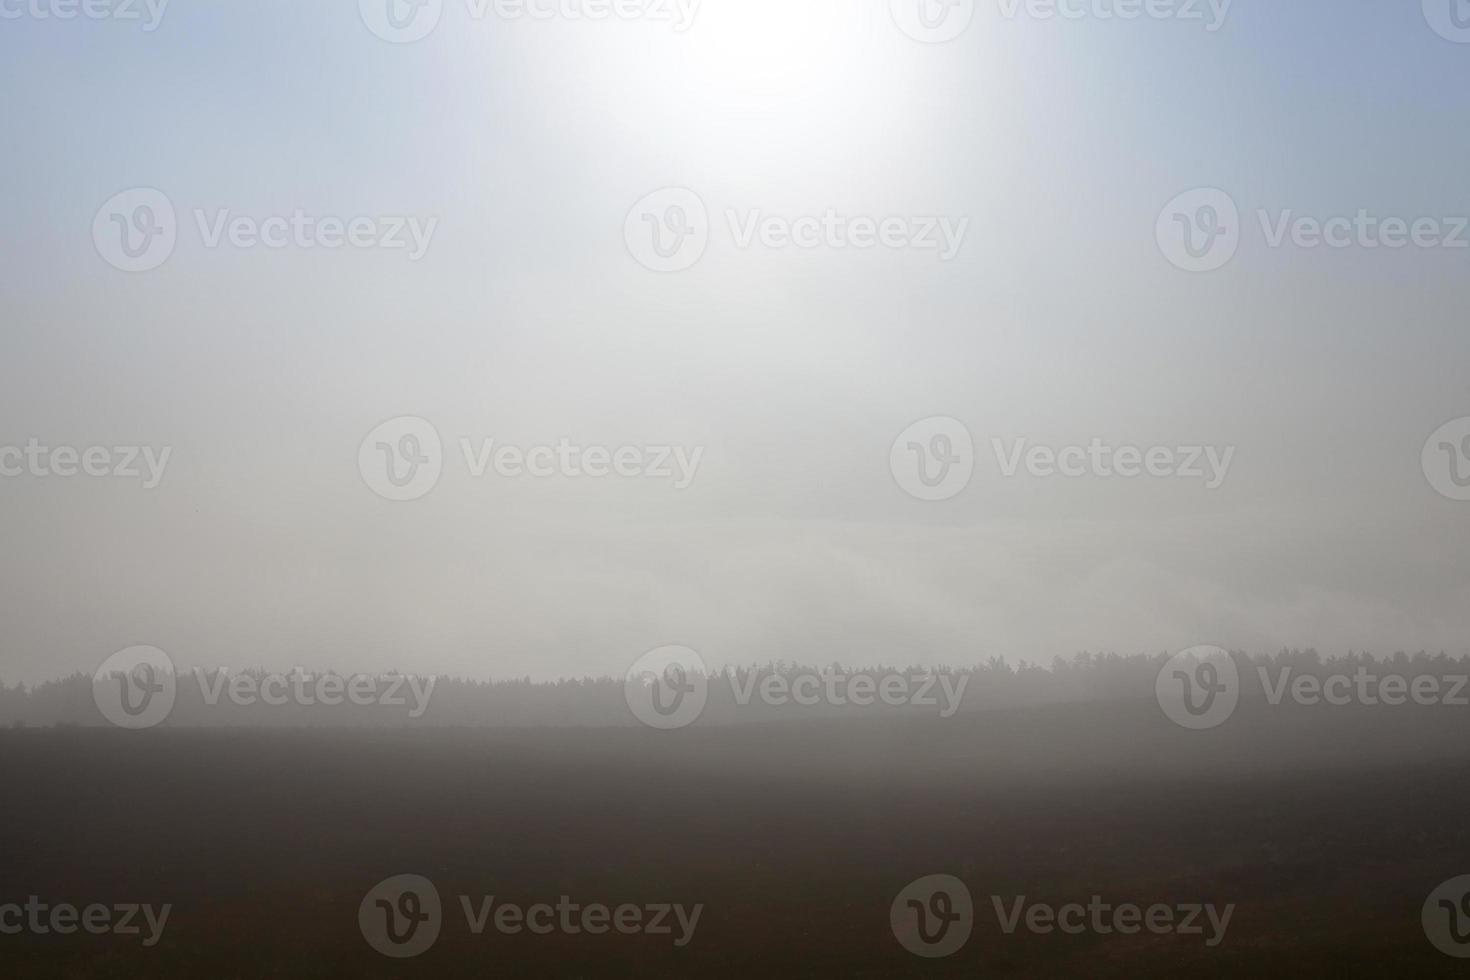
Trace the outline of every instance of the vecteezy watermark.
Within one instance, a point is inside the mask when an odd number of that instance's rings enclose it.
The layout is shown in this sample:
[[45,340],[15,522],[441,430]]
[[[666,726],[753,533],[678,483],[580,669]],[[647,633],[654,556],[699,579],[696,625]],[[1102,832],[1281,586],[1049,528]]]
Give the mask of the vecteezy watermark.
[[438,430],[427,420],[411,416],[402,416],[382,423],[371,431],[360,444],[358,456],[359,473],[367,486],[379,496],[391,501],[400,502],[420,499],[432,491],[439,481],[443,467],[443,449]]
[[828,207],[821,215],[767,215],[757,208],[741,212],[727,208],[725,216],[736,247],[745,250],[757,245],[772,250],[795,248],[805,250],[823,248],[832,250],[884,248],[890,250],[933,251],[943,263],[953,260],[961,250],[970,222],[968,217],[953,218],[939,215],[913,216],[848,216]]
[[84,477],[140,480],[143,490],[156,489],[163,481],[173,450],[171,446],[90,446],[80,448],[68,445],[50,446],[31,436],[23,446],[12,445],[0,446],[0,478],[16,478],[27,476],[38,479]]
[[664,188],[647,195],[634,204],[625,218],[624,235],[627,248],[636,261],[652,271],[667,273],[683,271],[698,262],[707,248],[710,236],[708,212],[701,198],[688,188]]
[[102,258],[117,269],[127,272],[146,272],[161,266],[173,253],[177,238],[177,218],[172,202],[163,192],[153,188],[136,188],[120,192],[104,202],[95,215],[92,230],[94,245]]
[[1423,905],[1421,919],[1426,936],[1439,951],[1449,956],[1463,959],[1470,958],[1470,875],[1463,875],[1444,882],[1434,889]]
[[[792,216],[767,214],[760,209],[727,209],[724,214],[732,243],[737,249],[748,250],[757,246],[772,250],[868,250],[877,248],[935,253],[939,261],[948,262],[960,254],[969,225],[969,218],[932,215],[910,217],[849,215],[828,207],[822,213]],[[677,272],[690,268],[704,255],[712,231],[707,209],[699,195],[686,188],[664,188],[643,197],[629,210],[624,223],[625,244],[635,260],[654,272]]]
[[1036,20],[1100,21],[1165,20],[1202,23],[1206,32],[1215,33],[1223,27],[1234,0],[997,0],[1003,17],[1011,21],[1023,17]]
[[[407,251],[407,261],[418,261],[427,253],[439,223],[438,216],[388,215],[360,215],[349,217],[311,213],[299,207],[287,213],[260,216],[236,213],[230,208],[195,209],[191,212],[201,245],[208,249],[295,249]],[[146,272],[160,267],[173,254],[179,234],[179,224],[173,202],[162,192],[153,188],[132,188],[111,197],[95,214],[92,231],[94,244],[102,259],[124,272]]]
[[1232,902],[1221,908],[1212,903],[1151,904],[1146,906],[1130,903],[1112,904],[1094,894],[1086,904],[1078,902],[1056,905],[1027,901],[1027,896],[1016,896],[1008,900],[992,894],[991,903],[1002,931],[1009,936],[1021,928],[1031,933],[1045,935],[1059,932],[1069,935],[1134,935],[1145,931],[1155,935],[1202,936],[1206,947],[1215,948],[1223,942],[1236,907]]
[[142,32],[151,33],[159,27],[170,0],[0,0],[0,20],[19,20],[24,19],[69,21],[81,18],[94,21],[113,21],[140,24]]
[[443,0],[359,0],[359,14],[365,26],[376,36],[392,43],[404,44],[416,42],[428,36],[437,26],[443,14]]
[[923,43],[938,44],[949,42],[960,36],[968,29],[974,18],[977,0],[889,0],[891,16],[900,30],[913,39]]
[[1214,728],[1224,723],[1234,712],[1240,696],[1239,670],[1229,652],[1218,646],[1202,645],[1181,651],[1167,660],[1156,676],[1156,698],[1165,715],[1176,724],[1188,729],[1201,730]]
[[349,705],[360,707],[404,707],[410,720],[417,720],[427,712],[438,678],[394,673],[341,675],[333,672],[311,673],[298,666],[287,673],[268,672],[262,673],[236,672],[227,667],[210,671],[197,668],[184,674],[196,680],[204,704],[213,708],[223,700],[237,707],[269,706],[334,707]]
[[[553,444],[515,445],[488,438],[474,440],[462,436],[458,444],[469,477],[482,479],[493,473],[501,478],[636,479],[668,481],[674,490],[687,490],[695,480],[704,455],[704,448],[669,445],[582,445],[564,437]],[[407,416],[386,421],[369,433],[359,446],[358,463],[363,482],[375,493],[388,500],[401,502],[420,499],[436,487],[444,467],[443,445],[436,427],[422,418]]]
[[940,718],[948,719],[960,710],[970,675],[925,670],[875,672],[796,669],[788,672],[728,669],[711,673],[698,653],[686,646],[665,646],[643,655],[625,672],[625,699],[633,715],[646,726],[664,730],[683,728],[696,722],[703,712],[714,684],[727,684],[731,694],[726,703],[739,710],[756,702],[771,708],[798,707],[866,708],[878,705],[934,709]]
[[[990,895],[990,903],[1002,933],[1012,935],[1021,929],[1042,936],[1058,932],[1069,935],[1134,935],[1145,931],[1157,935],[1200,936],[1211,949],[1223,943],[1236,905],[1220,907],[1209,903],[1151,904],[1111,903],[1094,894],[1089,901],[1056,905],[1028,901],[1027,896]],[[890,925],[896,939],[907,951],[924,958],[939,958],[955,954],[967,943],[973,929],[975,913],[972,895],[963,881],[951,875],[935,874],[918,879],[903,888],[890,906]]]
[[172,910],[172,904],[163,904],[156,909],[150,904],[111,904],[93,903],[82,906],[66,903],[45,903],[37,895],[30,895],[24,905],[17,903],[0,904],[0,935],[73,935],[80,931],[92,935],[143,936],[142,947],[151,948],[161,940]]
[[552,477],[604,479],[609,478],[669,480],[674,490],[687,490],[694,481],[703,458],[704,448],[664,445],[582,446],[562,437],[556,444],[523,446],[501,443],[492,438],[482,439],[476,443],[462,437],[459,443],[469,474],[481,479],[492,469],[499,477],[547,479]]
[[948,874],[934,874],[917,879],[904,887],[890,905],[890,926],[895,937],[903,948],[917,956],[934,959],[950,956],[964,947],[971,935],[974,923],[974,908],[971,893],[962,880]]
[[[1003,19],[1014,21],[1023,18],[1040,21],[1131,21],[1143,19],[1161,21],[1200,22],[1209,33],[1218,32],[1224,25],[1234,0],[995,0],[998,12]],[[900,30],[915,40],[925,43],[938,44],[954,40],[966,31],[974,20],[977,5],[975,0],[890,0],[890,14]]]
[[680,729],[694,723],[703,712],[709,695],[709,673],[706,664],[697,652],[685,646],[671,645],[649,651],[631,665],[625,675],[624,688],[625,700],[630,710],[638,720],[649,727],[662,730]]
[[820,705],[868,707],[879,703],[891,707],[911,706],[937,709],[940,718],[949,719],[960,709],[969,675],[916,670],[908,672],[869,672],[799,671],[793,675],[748,673],[742,683],[739,673],[722,672],[732,687],[735,704],[746,707],[757,695],[763,704],[774,707],[790,705],[812,707]]
[[690,945],[704,909],[702,902],[687,908],[680,903],[620,904],[613,906],[595,902],[584,905],[574,901],[567,895],[561,895],[555,904],[537,903],[526,906],[504,902],[497,903],[494,895],[476,897],[460,896],[459,900],[471,935],[481,935],[492,921],[495,931],[509,935],[522,934],[547,935],[557,932],[568,935],[601,935],[613,931],[621,935],[655,935],[670,936],[675,947],[682,948]]
[[1432,488],[1441,495],[1455,501],[1470,501],[1470,417],[1464,417],[1447,422],[1433,433],[1425,442],[1421,457],[1423,471]]
[[418,261],[427,253],[439,222],[438,216],[388,215],[360,215],[346,218],[333,215],[313,215],[299,207],[288,213],[260,217],[234,213],[230,209],[194,210],[193,215],[204,246],[213,249],[226,245],[238,249],[264,248],[277,250],[289,248],[310,249],[407,250],[407,261]]
[[[1109,443],[1095,436],[1089,443],[1054,446],[1035,444],[1024,438],[1006,439],[997,437],[990,440],[998,474],[1005,479],[1017,478],[1023,471],[1032,478],[1165,479],[1198,481],[1206,490],[1215,491],[1224,484],[1235,456],[1236,447],[1192,444],[1145,446]],[[935,417],[919,421],[901,432],[890,448],[889,468],[898,486],[916,499],[933,502],[951,499],[964,490],[972,479],[976,460],[971,434],[962,422],[949,417]]]
[[114,725],[128,729],[145,729],[158,725],[171,714],[177,695],[177,678],[173,661],[163,651],[151,646],[133,646],[120,651],[107,658],[94,674],[93,683],[94,702],[103,716]]
[[959,495],[968,485],[974,473],[975,457],[973,438],[964,423],[952,418],[940,416],[922,420],[906,428],[894,441],[890,450],[890,471],[899,487],[915,498],[930,502],[947,500]]
[[[1387,706],[1470,707],[1470,674],[1418,674],[1413,676],[1377,670],[1360,663],[1351,670],[1330,670],[1324,675],[1302,672],[1290,665],[1276,667],[1257,665],[1256,674],[1267,707],[1278,707],[1287,703],[1303,707]],[[1204,646],[1183,651],[1168,660],[1156,677],[1156,697],[1166,716],[1182,727],[1198,730],[1217,728],[1235,713],[1243,689],[1235,660],[1220,647]]]
[[439,893],[431,881],[419,875],[404,874],[388,878],[375,885],[362,899],[358,912],[359,927],[364,938],[373,949],[387,957],[402,959],[416,957],[431,948],[439,937],[443,923],[442,905]]
[[1163,255],[1178,268],[1191,272],[1212,272],[1228,264],[1237,252],[1241,239],[1240,218],[1238,208],[1229,194],[1216,188],[1204,188],[1185,192],[1168,203],[1157,218],[1155,231],[1156,241]]
[[1004,439],[993,438],[992,446],[1002,477],[1016,477],[1023,466],[1030,476],[1038,478],[1057,476],[1068,478],[1084,477],[1134,479],[1143,477],[1202,481],[1205,490],[1218,490],[1225,481],[1236,451],[1234,446],[1221,447],[1200,445],[1156,446],[1112,445],[1094,437],[1086,446],[1078,444],[1055,447],[1031,444],[1025,439],[1014,439],[1008,447]]
[[299,667],[287,673],[259,672],[233,672],[229,669],[178,671],[169,655],[152,646],[132,646],[111,656],[98,668],[93,679],[94,700],[102,716],[119,728],[146,729],[162,723],[174,712],[182,680],[191,679],[197,683],[202,704],[213,709],[223,700],[237,707],[269,706],[338,707],[343,705],[407,708],[407,717],[416,721],[427,712],[437,679],[398,674],[362,674],[310,673]]
[[1412,678],[1396,673],[1378,673],[1360,664],[1351,674],[1339,671],[1331,673],[1325,678],[1310,674],[1296,674],[1292,667],[1281,667],[1272,678],[1269,668],[1262,666],[1257,669],[1267,702],[1273,706],[1281,705],[1288,697],[1293,703],[1304,706],[1403,705],[1467,707],[1470,701],[1465,692],[1470,683],[1470,675],[1419,675]]
[[1470,44],[1470,3],[1465,0],[1422,0],[1422,6],[1425,19],[1433,30],[1442,37],[1455,43]]
[[[1381,216],[1361,207],[1354,214],[1323,217],[1297,214],[1292,208],[1275,211],[1257,209],[1256,216],[1265,245],[1270,248],[1396,250],[1408,247],[1423,250],[1460,250],[1470,248],[1470,216],[1414,217]],[[1211,188],[1187,192],[1167,204],[1156,222],[1156,236],[1161,251],[1173,265],[1190,272],[1211,272],[1223,267],[1236,255],[1243,229],[1236,201],[1223,191]]]
[[1353,216],[1339,215],[1322,218],[1297,214],[1289,208],[1273,213],[1261,208],[1256,212],[1267,246],[1278,249],[1288,243],[1301,249],[1328,248],[1397,249],[1408,247],[1423,249],[1470,249],[1470,237],[1465,236],[1470,218],[1458,216],[1408,218],[1376,215],[1366,209],[1358,209]]
[[[493,895],[459,895],[458,900],[468,934],[481,937],[489,927],[504,935],[604,935],[608,934],[670,936],[675,947],[682,948],[692,942],[705,906],[701,903],[688,907],[678,903],[623,904],[581,903],[564,894],[555,901],[522,905],[499,900]],[[442,933],[445,918],[439,893],[431,881],[419,875],[399,875],[387,879],[372,888],[359,905],[358,918],[361,932],[370,946],[383,955],[398,959],[416,957],[431,948]]]
[[[598,22],[613,19],[626,22],[639,21],[671,24],[675,32],[683,33],[692,26],[702,0],[464,0],[469,19],[478,22],[492,17],[505,22],[587,21]],[[422,40],[436,29],[443,16],[445,0],[358,0],[361,20],[374,35],[390,43],[405,44]]]

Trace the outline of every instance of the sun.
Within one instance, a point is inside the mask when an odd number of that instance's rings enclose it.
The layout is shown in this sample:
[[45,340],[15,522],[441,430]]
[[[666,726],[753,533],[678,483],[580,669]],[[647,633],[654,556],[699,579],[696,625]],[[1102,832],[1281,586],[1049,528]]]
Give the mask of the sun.
[[731,98],[797,97],[841,90],[862,79],[864,64],[871,62],[875,10],[881,14],[883,8],[853,3],[849,0],[705,0],[700,6],[696,28],[688,34],[692,66],[707,90]]

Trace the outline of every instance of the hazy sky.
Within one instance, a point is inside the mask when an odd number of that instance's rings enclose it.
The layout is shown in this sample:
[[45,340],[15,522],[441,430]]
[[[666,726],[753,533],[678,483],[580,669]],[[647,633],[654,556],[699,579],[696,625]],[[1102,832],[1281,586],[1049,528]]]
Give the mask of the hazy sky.
[[[495,676],[620,673],[646,649],[685,643],[714,663],[783,659],[908,663],[1224,647],[1470,651],[1470,504],[1436,492],[1420,458],[1431,432],[1470,413],[1470,247],[1272,247],[1258,216],[1442,219],[1470,215],[1470,46],[1439,35],[1417,2],[1235,0],[1222,24],[1171,19],[1042,18],[982,0],[967,31],[943,45],[906,36],[887,0],[702,0],[687,31],[660,20],[512,19],[446,0],[437,29],[412,45],[375,37],[356,2],[169,3],[154,31],[134,21],[36,18],[33,0],[0,3],[0,129],[0,446],[171,447],[164,478],[0,476],[0,681],[34,681],[82,669],[133,643],[160,646],[182,664],[416,670]],[[1235,448],[1225,480],[1002,475],[991,443]],[[666,478],[471,475],[459,440],[529,446],[676,447],[703,455],[687,489]],[[740,246],[748,216],[824,216],[968,221],[957,255],[916,248]],[[208,225],[238,215],[437,220],[425,249],[208,246]],[[378,424],[402,415],[427,419],[443,439],[442,478],[421,500],[385,501],[359,472],[359,446]],[[1168,202],[1193,188],[1222,189],[1239,208],[1239,250],[1224,268],[1196,274],[1175,267],[1154,236]],[[933,415],[962,420],[975,440],[973,479],[950,500],[917,500],[889,469],[898,434]],[[93,238],[103,202],[130,188],[157,188],[178,212],[175,250],[153,271],[120,272]],[[668,187],[691,189],[707,209],[708,249],[689,269],[651,272],[625,234],[635,202]]]

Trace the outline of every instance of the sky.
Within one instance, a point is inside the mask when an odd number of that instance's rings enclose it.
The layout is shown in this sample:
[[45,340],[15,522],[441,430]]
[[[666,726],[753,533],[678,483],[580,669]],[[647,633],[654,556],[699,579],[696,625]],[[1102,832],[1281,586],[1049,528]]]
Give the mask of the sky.
[[[140,0],[99,19],[57,17],[66,0],[0,0],[0,215],[0,681],[29,683],[84,670],[136,643],[161,647],[182,665],[416,671],[484,677],[618,675],[647,650],[682,643],[714,663],[952,664],[1220,645],[1230,648],[1470,652],[1470,503],[1453,478],[1470,470],[1470,246],[1466,94],[1470,80],[1470,4],[1257,0],[1152,6],[1182,15],[1117,19],[1111,0],[1048,6],[906,0],[618,0],[627,17],[472,1],[169,2],[155,20]],[[1170,451],[1172,475],[1063,475],[1025,453],[1092,446]],[[26,445],[105,449],[111,476],[62,476],[21,462]],[[624,476],[550,462],[556,447],[631,451]],[[1363,228],[1329,248],[1293,221],[1360,217]],[[131,272],[121,233],[163,227],[160,194],[173,219]],[[961,475],[930,488],[916,470],[952,453]],[[551,468],[541,477],[493,461],[506,444]],[[1181,235],[1224,225],[1202,260],[1189,257]],[[1382,245],[1395,218],[1433,244]],[[1184,459],[1229,463],[1193,477]],[[341,243],[358,217],[363,245]]]

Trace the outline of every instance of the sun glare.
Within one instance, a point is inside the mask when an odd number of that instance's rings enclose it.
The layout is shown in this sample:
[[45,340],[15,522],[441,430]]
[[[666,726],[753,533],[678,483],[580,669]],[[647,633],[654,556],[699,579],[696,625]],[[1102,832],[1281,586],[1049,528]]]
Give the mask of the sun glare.
[[701,31],[690,39],[694,64],[699,83],[729,98],[794,97],[843,89],[859,81],[872,60],[872,16],[866,12],[856,16],[851,4],[836,0],[707,0],[700,9]]

